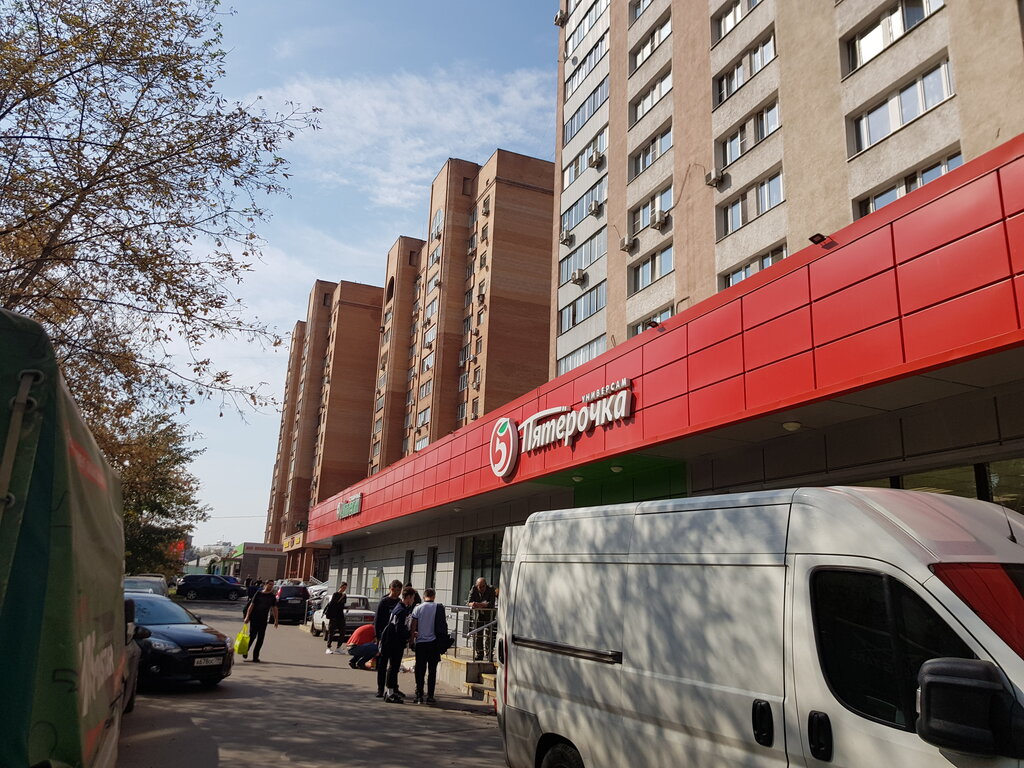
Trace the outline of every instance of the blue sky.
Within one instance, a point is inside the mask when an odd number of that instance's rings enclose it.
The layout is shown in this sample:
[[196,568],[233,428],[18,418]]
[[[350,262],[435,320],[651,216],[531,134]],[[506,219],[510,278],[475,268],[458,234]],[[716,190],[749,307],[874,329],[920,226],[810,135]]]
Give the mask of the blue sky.
[[[270,111],[289,101],[321,107],[320,130],[303,134],[282,150],[292,164],[291,197],[270,199],[271,220],[259,230],[265,239],[264,259],[236,292],[255,314],[287,337],[295,321],[304,318],[308,293],[315,278],[382,284],[387,251],[399,235],[424,236],[428,222],[427,186],[449,156],[482,162],[498,147],[553,160],[557,60],[558,50],[554,0],[457,0],[370,2],[351,0],[237,0],[233,13],[222,20],[228,71],[220,89],[228,97],[246,102],[257,98]],[[202,483],[201,500],[211,507],[211,520],[196,527],[195,542],[262,540],[279,425],[277,411],[238,413],[208,402],[188,414],[191,427],[203,436],[196,444],[207,451],[192,467]],[[219,341],[209,348],[217,363],[247,384],[265,383],[264,392],[281,397],[288,349],[274,351]]]

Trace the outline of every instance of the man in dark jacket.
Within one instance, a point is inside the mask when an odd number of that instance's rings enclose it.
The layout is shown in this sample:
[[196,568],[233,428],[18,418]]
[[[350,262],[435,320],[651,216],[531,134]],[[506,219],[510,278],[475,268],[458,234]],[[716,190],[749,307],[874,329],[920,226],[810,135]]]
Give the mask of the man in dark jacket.
[[[467,602],[468,606],[473,609],[471,617],[471,629],[480,630],[492,621],[495,615],[496,595],[495,589],[487,583],[486,579],[481,576],[476,581],[470,592]],[[492,660],[493,640],[493,627],[474,634],[474,661]],[[484,656],[485,635],[486,633],[486,657]]]
[[[374,625],[375,641],[378,646],[377,673],[377,698],[384,698],[387,676],[387,671],[389,660],[383,653],[381,647],[381,638],[390,620],[392,612],[399,603],[403,586],[401,581],[395,580],[390,583],[390,591],[388,595],[382,598],[378,605],[375,616]],[[401,661],[401,656],[399,652],[398,665]]]
[[393,609],[388,623],[381,635],[380,644],[380,664],[387,666],[385,703],[403,703],[405,696],[398,688],[398,675],[403,654],[409,643],[411,636],[411,621],[410,616],[416,594],[414,588],[406,587],[401,591],[401,600]]
[[[263,586],[262,590],[255,595],[249,604],[244,621],[250,625],[250,633],[252,645],[253,661],[260,662],[260,652],[262,648],[270,616],[272,613],[275,628],[279,626],[277,600],[274,594],[274,581],[267,581]],[[242,658],[248,658],[246,653]]]

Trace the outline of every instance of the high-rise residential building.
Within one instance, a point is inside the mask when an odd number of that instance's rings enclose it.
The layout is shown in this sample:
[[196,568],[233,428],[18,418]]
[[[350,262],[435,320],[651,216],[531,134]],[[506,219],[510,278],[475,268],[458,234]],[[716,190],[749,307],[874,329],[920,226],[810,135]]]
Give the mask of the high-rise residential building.
[[427,241],[401,237],[389,253],[380,331],[381,335],[369,459],[369,475],[547,381],[553,167],[552,163],[499,149],[482,165],[459,159],[449,159],[431,185]]
[[306,545],[303,538],[310,507],[366,476],[365,437],[370,432],[383,288],[355,283],[316,281],[310,294],[306,320],[297,322],[292,334],[279,438],[264,541],[283,544],[287,555],[286,575],[304,578],[315,572],[317,549]]
[[555,231],[559,242],[553,284],[552,374],[563,373],[679,311],[766,268],[803,247],[811,236],[830,233],[884,206],[1024,130],[1024,53],[1020,4],[1011,0],[986,1],[982,15],[973,4],[926,0],[802,2],[795,0],[631,0],[564,0],[559,14],[561,57],[558,109],[561,134],[555,154],[559,175]]

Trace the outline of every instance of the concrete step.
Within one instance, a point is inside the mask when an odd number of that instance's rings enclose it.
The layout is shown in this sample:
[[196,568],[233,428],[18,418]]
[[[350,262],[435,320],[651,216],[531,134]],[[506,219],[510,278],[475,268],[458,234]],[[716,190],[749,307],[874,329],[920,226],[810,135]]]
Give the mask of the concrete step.
[[467,682],[462,685],[463,690],[467,695],[476,700],[480,700],[486,703],[493,703],[496,699],[496,693],[494,688],[484,683],[475,683]]
[[481,683],[488,685],[492,690],[496,688],[497,674],[495,673],[480,673],[480,679]]

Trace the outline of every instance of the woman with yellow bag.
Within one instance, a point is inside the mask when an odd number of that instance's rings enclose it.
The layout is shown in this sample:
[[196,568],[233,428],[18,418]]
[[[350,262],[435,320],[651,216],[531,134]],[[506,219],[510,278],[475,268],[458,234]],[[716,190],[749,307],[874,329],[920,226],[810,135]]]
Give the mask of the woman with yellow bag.
[[[271,579],[264,584],[262,591],[254,595],[246,615],[244,621],[248,625],[251,638],[254,642],[252,649],[254,662],[260,662],[259,654],[263,644],[270,613],[273,613],[275,627],[279,627],[277,601],[274,592],[274,583]],[[244,653],[242,658],[247,658],[248,654]]]

